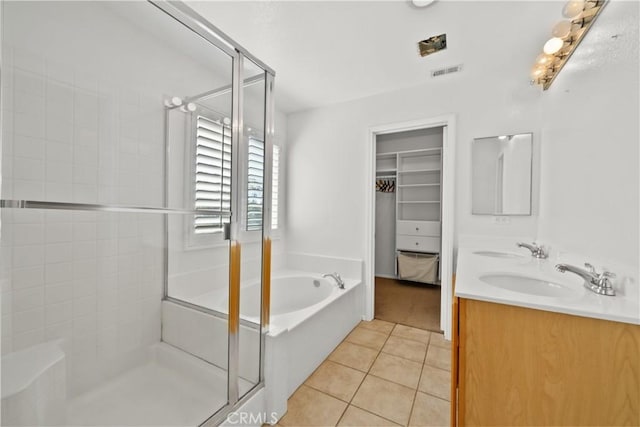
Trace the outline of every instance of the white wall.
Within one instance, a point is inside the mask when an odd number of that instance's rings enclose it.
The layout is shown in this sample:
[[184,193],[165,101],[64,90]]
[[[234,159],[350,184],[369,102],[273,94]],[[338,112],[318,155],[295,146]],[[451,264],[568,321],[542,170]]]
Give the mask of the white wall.
[[[456,234],[473,233],[505,235],[536,235],[536,216],[512,219],[508,225],[494,225],[490,217],[471,215],[471,173],[470,146],[472,138],[507,133],[515,133],[525,130],[539,133],[538,106],[532,102],[542,96],[537,90],[526,85],[513,86],[519,77],[507,79],[503,76],[484,81],[482,85],[459,79],[455,75],[443,77],[438,83],[389,93],[351,102],[289,115],[289,139],[288,244],[291,251],[308,252],[365,259],[365,191],[371,184],[366,174],[366,161],[369,148],[368,129],[377,125],[439,116],[448,113],[456,113],[458,121],[457,143]],[[534,213],[537,214],[537,186],[534,186]],[[534,147],[539,143],[534,137]]]
[[[574,56],[542,100],[544,123],[542,135],[544,143],[542,153],[542,180],[543,196],[540,212],[539,235],[561,248],[583,254],[591,261],[614,264],[622,263],[634,268],[637,278],[639,261],[639,143],[640,139],[638,121],[639,113],[638,18],[639,2],[611,2],[593,27],[595,34],[587,35],[602,41],[602,51],[597,54],[590,50]],[[617,24],[622,30],[598,32],[598,26],[608,24],[609,15],[618,15]],[[614,33],[620,34],[614,41],[609,35]]]
[[[457,117],[456,203],[455,236],[468,234],[517,237],[538,235],[563,247],[621,259],[638,264],[638,129],[637,2],[612,2],[603,15],[616,8],[624,8],[623,47],[611,56],[629,58],[626,64],[590,70],[586,60],[572,73],[569,66],[550,90],[545,92],[528,84],[528,68],[516,66],[486,72],[465,68],[460,75],[452,75],[429,81],[423,85],[340,104],[292,114],[289,118],[289,242],[289,250],[365,259],[366,212],[365,191],[370,185],[366,173],[368,146],[368,128],[377,125],[455,113]],[[473,138],[533,131],[533,216],[511,217],[508,223],[494,224],[492,216],[471,216],[471,142]],[[538,232],[541,203],[545,207]],[[604,15],[595,25],[606,25]],[[465,78],[465,72],[474,73],[473,78]],[[544,168],[540,168],[542,146]],[[524,52],[512,52],[514,59]],[[616,31],[617,22],[608,27]]]

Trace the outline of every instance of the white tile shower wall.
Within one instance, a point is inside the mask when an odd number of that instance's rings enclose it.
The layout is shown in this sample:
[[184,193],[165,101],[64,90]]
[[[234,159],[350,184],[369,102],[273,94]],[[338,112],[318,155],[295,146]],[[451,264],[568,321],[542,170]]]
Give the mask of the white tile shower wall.
[[[191,93],[187,77],[184,82],[175,76],[185,76],[183,68],[201,70],[200,66],[188,67],[189,60],[152,39],[130,24],[101,9],[102,4],[58,4],[60,19],[44,22],[50,14],[41,11],[31,16],[18,3],[5,7],[6,30],[3,48],[2,103],[3,125],[2,158],[2,198],[127,205],[161,206],[163,202],[163,93]],[[2,298],[2,354],[7,353],[62,337],[67,357],[68,392],[73,395],[134,362],[147,345],[160,340],[163,281],[163,215],[2,209],[0,235]],[[60,51],[66,44],[75,46],[80,42],[63,39],[70,34],[63,29],[75,26],[83,9],[97,26],[130,40],[128,45],[90,34],[85,46],[99,46],[108,50],[132,46],[130,54],[133,65],[140,51],[153,51],[148,68],[150,79],[142,84],[124,74],[120,63],[103,70],[89,59],[79,62],[71,49]],[[29,17],[29,26],[40,37],[57,24],[61,28],[52,32],[62,37],[50,51],[45,45],[34,53],[27,39],[10,40],[20,34],[15,28]],[[174,68],[162,68],[158,64],[176,63]]]
[[14,84],[3,82],[3,95],[12,94],[3,100],[3,123],[6,128],[3,133],[3,167],[2,198],[93,203],[130,204],[156,206],[162,204],[163,121],[160,92],[156,91],[153,95],[126,89],[125,82],[118,89],[109,82],[97,81],[93,88],[86,89],[87,84],[72,74],[71,81],[59,81],[40,65],[34,69],[25,68],[32,62],[50,64],[43,59],[36,62],[34,54],[29,55],[30,61],[18,61],[20,49],[5,48],[3,52],[3,72],[13,76]]
[[[95,213],[28,211],[13,211],[3,210],[2,215],[2,245],[11,244],[5,237],[4,230],[12,228],[15,236],[20,229],[43,230],[40,240],[12,241],[13,261],[11,269],[2,276],[12,282],[11,290],[3,292],[3,354],[46,341],[62,338],[68,362],[68,379],[71,393],[81,390],[104,376],[112,373],[125,356],[134,354],[135,350],[160,340],[160,318],[162,291],[162,217],[144,214]],[[71,231],[63,237],[48,240],[44,235],[53,236],[61,230]]]

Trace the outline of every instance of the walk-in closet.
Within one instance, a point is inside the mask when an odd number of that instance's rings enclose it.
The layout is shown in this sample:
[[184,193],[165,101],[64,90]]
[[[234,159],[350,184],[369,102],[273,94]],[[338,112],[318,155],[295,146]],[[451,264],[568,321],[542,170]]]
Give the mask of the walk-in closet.
[[430,128],[380,135],[376,136],[375,272],[376,278],[375,313],[377,318],[432,330],[439,330],[440,308],[440,273],[442,190],[443,127]]

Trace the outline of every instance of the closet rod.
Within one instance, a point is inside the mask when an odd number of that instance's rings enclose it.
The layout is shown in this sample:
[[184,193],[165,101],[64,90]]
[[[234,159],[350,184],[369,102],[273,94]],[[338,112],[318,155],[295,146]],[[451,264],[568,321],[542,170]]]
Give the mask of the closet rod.
[[375,179],[396,179],[396,176],[394,175],[380,175],[375,177],[377,178]]

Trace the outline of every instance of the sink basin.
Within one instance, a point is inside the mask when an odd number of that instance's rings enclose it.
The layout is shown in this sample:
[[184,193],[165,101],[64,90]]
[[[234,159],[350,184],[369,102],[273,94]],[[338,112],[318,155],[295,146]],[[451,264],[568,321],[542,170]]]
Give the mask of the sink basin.
[[480,251],[474,251],[473,254],[490,257],[501,258],[520,258],[524,257],[522,255],[513,253],[496,251],[486,250],[482,250]]
[[515,292],[538,296],[551,297],[571,297],[577,295],[574,290],[564,285],[553,282],[520,275],[504,273],[497,273],[480,276],[480,280],[492,286]]

